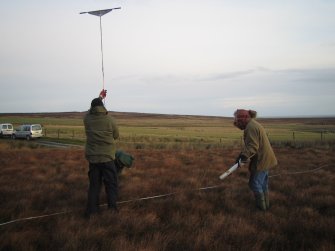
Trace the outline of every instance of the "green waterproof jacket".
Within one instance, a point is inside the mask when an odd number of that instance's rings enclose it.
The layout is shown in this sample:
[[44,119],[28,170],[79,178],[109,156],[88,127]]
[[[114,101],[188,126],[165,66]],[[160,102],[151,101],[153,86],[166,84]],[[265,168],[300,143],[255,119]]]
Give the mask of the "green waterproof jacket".
[[99,163],[108,162],[115,159],[115,154],[116,150],[115,141],[119,136],[119,131],[117,126],[113,118],[109,116],[107,110],[102,106],[97,106],[90,109],[84,118],[85,131],[87,139],[85,149],[85,155],[87,160],[91,163]]
[[265,130],[255,119],[251,119],[247,125],[244,131],[244,147],[242,151],[242,154],[251,160],[249,167],[251,171],[260,170],[266,170],[277,165],[277,160],[268,138],[266,134]]

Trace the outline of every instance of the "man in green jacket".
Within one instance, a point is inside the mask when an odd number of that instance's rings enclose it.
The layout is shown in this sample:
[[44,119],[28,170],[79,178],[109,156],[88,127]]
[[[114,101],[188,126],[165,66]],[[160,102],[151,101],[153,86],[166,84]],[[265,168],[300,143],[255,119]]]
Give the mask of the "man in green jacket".
[[114,162],[116,149],[115,141],[119,136],[118,128],[114,120],[108,113],[104,106],[101,98],[96,98],[92,100],[90,109],[84,118],[85,131],[87,139],[85,149],[85,156],[89,163],[89,170],[88,174],[89,178],[89,182],[88,199],[86,211],[86,216],[88,217],[92,214],[99,212],[99,198],[102,182],[104,182],[106,194],[107,194],[108,208],[117,211],[116,201],[118,190],[118,185],[117,170]]
[[251,110],[237,109],[234,114],[235,118],[234,123],[235,126],[244,131],[244,146],[236,161],[239,163],[244,163],[249,162],[249,170],[250,174],[249,183],[249,187],[253,192],[255,197],[256,205],[259,209],[264,211],[269,209],[268,175],[268,169],[277,165],[277,161],[269,140],[263,127],[255,120],[257,112]]

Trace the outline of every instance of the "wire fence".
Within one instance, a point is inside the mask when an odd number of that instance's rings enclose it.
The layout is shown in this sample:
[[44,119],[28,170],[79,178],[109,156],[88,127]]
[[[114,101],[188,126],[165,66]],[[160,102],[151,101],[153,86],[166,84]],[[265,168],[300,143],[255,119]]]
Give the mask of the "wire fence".
[[[182,134],[176,135],[139,134],[131,133],[121,135],[118,140],[118,145],[122,147],[129,147],[138,149],[151,148],[157,149],[176,148],[193,148],[200,149],[209,148],[232,147],[234,146],[239,147],[243,144],[243,137],[240,135],[227,133],[221,137],[217,136],[194,135],[191,137],[183,136]],[[322,131],[289,131],[285,132],[281,131],[277,133],[275,132],[267,133],[272,145],[277,147],[286,146],[302,147],[305,146],[331,146],[335,145],[335,131],[320,130]],[[86,139],[84,128],[78,128],[74,129],[70,128],[46,128],[44,131],[44,136],[49,139],[69,142],[83,144]]]

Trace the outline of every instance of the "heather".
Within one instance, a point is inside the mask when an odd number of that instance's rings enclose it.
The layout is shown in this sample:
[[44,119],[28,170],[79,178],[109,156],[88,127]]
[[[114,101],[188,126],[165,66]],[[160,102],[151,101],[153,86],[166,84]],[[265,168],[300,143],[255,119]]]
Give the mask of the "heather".
[[[0,192],[1,200],[0,215],[1,223],[17,219],[63,212],[62,214],[22,221],[0,226],[0,250],[334,250],[335,220],[335,193],[333,187],[335,181],[334,164],[334,149],[327,147],[316,148],[308,147],[276,147],[275,151],[279,161],[279,166],[270,172],[271,209],[266,213],[255,210],[253,197],[247,185],[248,173],[247,168],[240,169],[222,182],[217,177],[230,166],[239,152],[237,148],[227,147],[213,147],[206,149],[142,149],[130,148],[126,150],[135,156],[134,166],[130,169],[125,169],[119,177],[119,214],[108,212],[104,206],[105,200],[103,190],[101,195],[102,213],[88,220],[83,217],[88,183],[87,174],[87,165],[82,149],[58,149],[36,146],[16,145],[3,140],[0,145]],[[165,194],[172,194],[165,197],[142,200],[136,199]],[[319,168],[313,172],[305,172]],[[197,190],[206,187],[210,189]]]

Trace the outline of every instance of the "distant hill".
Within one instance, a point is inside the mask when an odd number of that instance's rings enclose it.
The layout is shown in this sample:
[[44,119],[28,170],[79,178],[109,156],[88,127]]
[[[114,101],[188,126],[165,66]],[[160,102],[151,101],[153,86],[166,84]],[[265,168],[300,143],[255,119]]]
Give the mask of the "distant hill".
[[[196,115],[188,115],[166,114],[145,113],[131,112],[127,112],[109,111],[110,114],[117,119],[181,119],[205,119],[226,120],[228,119],[232,121],[233,117],[216,116]],[[335,117],[329,117],[325,116],[323,117],[265,117],[260,117],[256,118],[261,122],[281,123],[299,123],[308,124],[335,125]],[[74,111],[72,112],[52,112],[30,113],[0,113],[0,117],[15,117],[20,116],[36,118],[44,118],[48,117],[53,118],[71,118],[76,119],[83,118],[87,111],[81,112]]]

